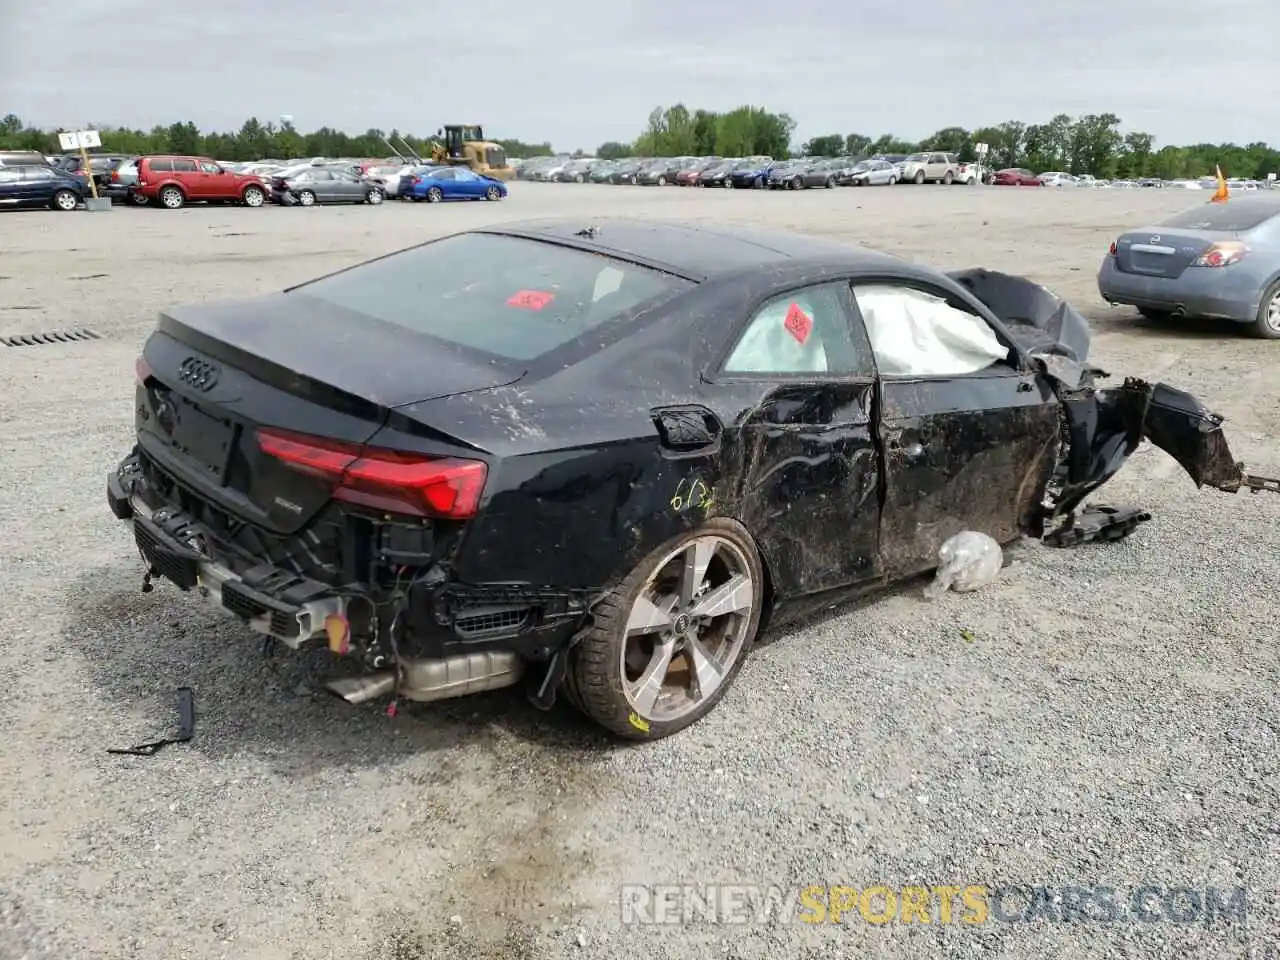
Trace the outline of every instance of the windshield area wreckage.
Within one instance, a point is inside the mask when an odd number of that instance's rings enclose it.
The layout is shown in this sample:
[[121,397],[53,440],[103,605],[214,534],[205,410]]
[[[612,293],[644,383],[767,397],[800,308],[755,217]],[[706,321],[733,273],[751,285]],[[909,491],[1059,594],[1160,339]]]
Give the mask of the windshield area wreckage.
[[936,569],[940,545],[962,530],[982,531],[1003,546],[1028,536],[1059,547],[1129,536],[1149,515],[1140,509],[1086,503],[1146,440],[1170,454],[1199,487],[1280,491],[1277,480],[1249,475],[1231,454],[1218,416],[1177,388],[1130,379],[1104,389],[1107,374],[1090,364],[1088,324],[1069,304],[1029,280],[979,269],[944,274],[896,258],[805,236],[623,220],[591,224],[556,220],[483,227],[416,246],[269,296],[166,310],[137,363],[136,445],[107,479],[110,510],[131,524],[149,588],[156,577],[197,592],[265,637],[295,649],[316,644],[361,666],[328,686],[353,704],[381,698],[428,701],[523,684],[535,705],[549,709],[560,692],[589,717],[624,738],[657,739],[694,724],[722,699],[758,635],[843,599]]

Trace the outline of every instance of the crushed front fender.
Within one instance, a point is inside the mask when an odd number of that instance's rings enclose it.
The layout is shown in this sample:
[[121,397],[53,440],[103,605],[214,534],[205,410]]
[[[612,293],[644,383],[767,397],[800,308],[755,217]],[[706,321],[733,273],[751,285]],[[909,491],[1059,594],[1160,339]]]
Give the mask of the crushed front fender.
[[1075,509],[1088,495],[1113,477],[1145,439],[1170,455],[1199,487],[1208,486],[1231,493],[1243,488],[1280,491],[1280,482],[1246,473],[1243,464],[1235,460],[1222,427],[1224,417],[1212,412],[1191,394],[1163,383],[1154,384],[1128,377],[1120,388],[1082,391],[1063,397],[1067,446],[1066,474],[1053,504],[1052,514],[1058,517]]

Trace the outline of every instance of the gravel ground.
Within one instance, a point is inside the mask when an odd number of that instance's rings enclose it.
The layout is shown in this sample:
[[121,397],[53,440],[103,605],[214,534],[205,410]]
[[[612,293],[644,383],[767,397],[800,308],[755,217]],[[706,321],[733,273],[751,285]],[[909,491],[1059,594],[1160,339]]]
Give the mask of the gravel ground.
[[[298,210],[221,208],[72,215],[38,212],[0,216],[0,335],[85,325],[104,335],[97,343],[0,350],[0,525],[7,603],[0,613],[0,670],[12,689],[0,707],[0,958],[342,958],[346,960],[776,957],[1242,957],[1280,943],[1273,899],[1280,886],[1277,599],[1272,573],[1280,548],[1280,498],[1199,492],[1163,453],[1144,449],[1105,491],[1109,501],[1143,503],[1156,517],[1126,543],[1056,552],[1033,546],[987,591],[924,604],[916,585],[762,644],[721,706],[690,732],[659,744],[619,748],[564,710],[543,716],[510,693],[406,709],[395,719],[312,692],[322,656],[263,659],[247,631],[165,585],[146,595],[129,531],[106,510],[103,477],[131,443],[132,364],[157,309],[174,302],[261,292],[458,228],[517,217],[628,214],[797,228],[955,268],[979,264],[1028,274],[1078,302],[1097,324],[1097,359],[1116,373],[1158,377],[1191,389],[1225,415],[1237,456],[1280,476],[1280,348],[1213,323],[1157,328],[1098,303],[1093,273],[1113,234],[1202,199],[1184,193],[906,188],[783,194],[517,184],[504,204]],[[623,926],[618,903],[620,883],[902,884],[1248,886],[1249,929],[1199,924],[916,924]],[[174,687],[194,686],[199,716],[196,739],[146,760],[103,752],[156,736],[172,719]]]

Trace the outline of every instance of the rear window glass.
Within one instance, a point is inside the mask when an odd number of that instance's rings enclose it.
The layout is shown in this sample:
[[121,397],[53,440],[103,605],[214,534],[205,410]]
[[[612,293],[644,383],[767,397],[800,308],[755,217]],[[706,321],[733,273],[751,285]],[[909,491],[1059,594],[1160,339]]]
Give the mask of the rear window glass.
[[1175,215],[1163,221],[1161,225],[1186,229],[1228,232],[1247,231],[1280,214],[1280,202],[1263,201],[1255,203],[1229,202],[1225,204],[1205,204]]
[[520,238],[481,234],[462,234],[417,247],[296,287],[288,292],[325,301],[355,312],[470,348],[514,360],[530,360],[556,349],[605,324],[625,318],[648,302],[692,287],[687,280],[587,252]]

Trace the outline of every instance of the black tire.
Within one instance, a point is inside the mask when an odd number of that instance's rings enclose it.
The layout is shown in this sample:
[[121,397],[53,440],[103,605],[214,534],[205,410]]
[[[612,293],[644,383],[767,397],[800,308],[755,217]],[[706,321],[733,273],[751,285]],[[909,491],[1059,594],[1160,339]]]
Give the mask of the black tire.
[[1280,280],[1276,280],[1268,287],[1261,299],[1257,316],[1251,328],[1255,336],[1264,339],[1280,339]]
[[50,205],[53,209],[64,212],[74,211],[80,203],[80,198],[74,191],[67,189],[60,189],[55,192],[51,198]]
[[149,200],[146,196],[134,191],[129,191],[128,198],[130,204],[138,206],[146,206],[149,204]]
[[163,208],[171,210],[177,210],[184,206],[186,198],[181,189],[175,186],[170,185],[163,188],[159,193],[159,198],[160,204]]
[[498,201],[502,199],[502,195],[500,190],[496,185],[488,187],[486,190],[485,197],[488,201]]
[[443,201],[443,191],[437,186],[430,187],[426,193],[425,198],[428,203],[438,203]]
[[296,197],[298,205],[306,207],[310,207],[317,204],[317,196],[312,190],[302,190],[298,192]]
[[1144,318],[1150,321],[1160,323],[1171,321],[1173,315],[1172,311],[1139,307],[1137,312]]
[[[764,575],[759,555],[749,534],[737,521],[713,517],[698,529],[679,535],[652,552],[620,583],[606,594],[592,610],[591,623],[578,645],[573,649],[566,679],[566,697],[591,719],[620,737],[633,740],[657,740],[683,730],[713,710],[733,682],[749,654],[759,628],[764,596]],[[729,543],[746,563],[753,590],[752,608],[746,619],[741,646],[715,690],[697,703],[690,711],[669,720],[638,716],[624,689],[623,657],[629,614],[649,582],[684,545],[711,535]]]
[[836,185],[835,179],[833,176],[829,176],[825,183],[825,189],[833,189]]
[[241,196],[241,200],[245,206],[253,208],[262,207],[265,203],[266,198],[265,193],[262,189],[253,185],[246,187]]
[[383,191],[376,187],[371,189],[366,193],[365,202],[371,205],[378,205],[382,203],[385,198]]
[[923,185],[926,179],[925,174],[923,170],[916,173],[912,181],[917,185]]
[[656,185],[663,188],[667,183],[666,176],[660,175],[657,180]]
[[942,180],[942,184],[948,186],[952,184],[953,180],[953,176],[951,172],[947,171],[944,175]]

